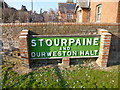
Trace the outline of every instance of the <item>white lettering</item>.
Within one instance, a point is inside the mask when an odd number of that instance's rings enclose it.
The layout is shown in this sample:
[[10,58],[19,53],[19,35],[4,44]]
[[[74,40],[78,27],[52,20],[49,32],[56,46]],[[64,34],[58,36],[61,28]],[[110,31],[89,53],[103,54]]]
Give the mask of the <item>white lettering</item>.
[[68,51],[67,54],[69,56],[73,55],[72,54],[71,51]]
[[47,39],[46,42],[47,47],[48,46],[52,46],[52,40],[51,39]]
[[66,51],[63,51],[63,56],[66,56]]
[[98,42],[99,38],[94,38],[93,45],[98,45]]
[[45,52],[41,52],[42,56],[47,56],[45,55],[46,53]]
[[57,56],[57,52],[55,52],[57,51],[53,52],[53,56]]
[[89,55],[89,51],[87,51],[86,50],[85,55]]
[[76,42],[77,43],[74,45],[78,46],[76,45],[81,45],[80,39],[77,39]]
[[38,52],[36,53],[37,57],[40,57],[40,52]]
[[92,39],[90,38],[91,39],[87,38],[86,46],[87,45],[92,45]]
[[38,39],[39,43],[40,41],[40,46],[44,45],[43,44],[43,39]]
[[80,51],[80,55],[84,55],[84,51]]
[[31,46],[35,47],[36,45],[36,40],[31,40],[32,45]]
[[58,56],[62,56],[62,55],[61,51],[58,51]]
[[67,46],[67,50],[70,50],[72,48],[68,47]]
[[95,54],[96,56],[98,52],[98,50],[94,50]]
[[67,46],[67,40],[65,39],[61,39],[61,46]]
[[69,46],[70,46],[76,41],[74,39],[69,39]]
[[62,50],[62,48],[61,46],[59,50]]
[[73,52],[73,56],[77,56],[77,51],[73,51],[72,54]]
[[63,47],[63,50],[66,50],[66,47]]
[[52,56],[52,52],[46,52],[47,56]]
[[31,57],[35,57],[35,52],[31,52]]
[[87,39],[83,38],[83,45],[85,45],[86,40]]
[[60,44],[60,40],[58,39],[54,39],[54,42],[55,46],[59,46]]
[[90,55],[94,55],[93,51],[90,51]]

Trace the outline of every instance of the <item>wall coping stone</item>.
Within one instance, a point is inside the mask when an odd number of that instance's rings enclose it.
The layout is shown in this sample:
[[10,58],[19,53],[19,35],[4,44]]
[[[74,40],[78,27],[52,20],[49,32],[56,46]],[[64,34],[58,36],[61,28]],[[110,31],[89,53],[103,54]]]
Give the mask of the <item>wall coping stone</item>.
[[21,30],[24,31],[30,31],[28,30]]
[[102,33],[102,35],[112,35],[109,33]]
[[58,26],[63,26],[61,25],[68,26],[74,25],[85,26],[120,26],[120,23],[70,23],[66,22],[68,23],[0,23],[0,26],[5,27],[3,26],[7,27],[16,26],[22,27],[20,26],[42,26],[40,25],[44,26],[48,25],[49,27],[49,25]]

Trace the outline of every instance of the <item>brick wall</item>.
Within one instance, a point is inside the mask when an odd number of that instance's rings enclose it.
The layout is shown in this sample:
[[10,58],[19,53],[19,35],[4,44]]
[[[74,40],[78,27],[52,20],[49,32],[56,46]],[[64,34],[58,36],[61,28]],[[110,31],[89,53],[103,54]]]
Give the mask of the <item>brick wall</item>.
[[82,8],[84,9],[81,11],[83,11],[82,16],[82,22],[89,22],[89,16],[90,18],[89,14],[89,10],[87,9]]
[[67,21],[71,22],[69,21],[75,22],[76,20],[76,15],[73,11],[72,15],[73,15],[71,20],[68,19],[68,14],[70,13],[60,13],[59,11],[59,18],[58,16],[59,20],[66,22]]
[[21,57],[22,61],[21,59],[23,65],[27,67],[29,67],[29,63],[30,63],[29,58],[29,54],[28,50],[29,52],[28,47],[28,39],[29,31],[27,30],[23,30],[20,32],[19,41],[19,45],[21,46],[19,46]]
[[97,62],[98,65],[102,67],[106,67],[108,62],[108,58],[109,54],[111,41],[111,36],[113,36],[109,33],[108,32],[108,31],[103,29],[99,29],[98,32],[99,35],[101,35],[100,48],[99,52],[99,56],[96,62]]
[[106,29],[110,32],[112,33],[112,38],[109,55],[109,62],[108,60],[109,65],[112,63],[120,62],[120,46],[119,48],[120,44],[120,24],[118,23],[100,23],[102,24],[94,23],[83,23],[79,24],[75,23],[19,23],[21,24],[17,23],[19,24],[0,24],[1,27],[2,25],[2,32],[3,30],[2,36],[3,34],[3,40],[4,48],[9,49],[15,48],[19,48],[19,36],[21,31],[25,29],[30,30],[30,34],[34,34],[47,35],[82,35],[97,34],[97,29],[99,28]]
[[120,2],[119,0],[118,7],[118,22],[120,22]]

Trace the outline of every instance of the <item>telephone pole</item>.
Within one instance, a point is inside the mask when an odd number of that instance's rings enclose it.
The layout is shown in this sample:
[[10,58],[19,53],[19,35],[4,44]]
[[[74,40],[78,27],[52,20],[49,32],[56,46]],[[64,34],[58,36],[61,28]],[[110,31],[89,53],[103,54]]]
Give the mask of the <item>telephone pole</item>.
[[34,21],[33,20],[33,0],[31,0],[30,4],[31,2],[31,9],[29,21],[30,22]]
[[5,20],[4,12],[5,8],[5,4],[4,0],[2,0],[3,5],[2,12],[3,13],[2,18],[3,18],[2,21],[4,24]]
[[2,5],[3,1],[0,1],[0,23],[2,23]]
[[33,0],[31,0],[31,10],[33,13]]

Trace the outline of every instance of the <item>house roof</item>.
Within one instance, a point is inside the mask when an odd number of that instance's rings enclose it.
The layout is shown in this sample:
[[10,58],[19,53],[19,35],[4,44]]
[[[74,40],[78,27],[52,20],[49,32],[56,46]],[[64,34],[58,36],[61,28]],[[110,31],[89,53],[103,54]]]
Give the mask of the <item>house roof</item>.
[[58,3],[58,5],[59,11],[64,13],[65,12],[74,12],[75,6],[76,8],[76,3]]
[[77,4],[82,8],[89,8],[89,0],[77,0]]
[[90,6],[89,1],[91,0],[77,0],[77,2],[74,12],[76,13],[77,8],[80,7],[81,9],[84,8],[89,9],[89,4]]

